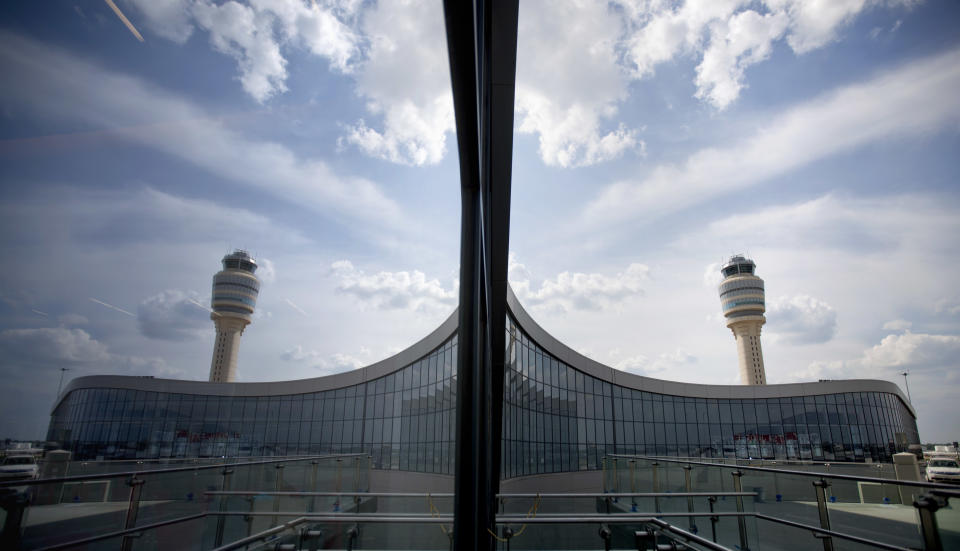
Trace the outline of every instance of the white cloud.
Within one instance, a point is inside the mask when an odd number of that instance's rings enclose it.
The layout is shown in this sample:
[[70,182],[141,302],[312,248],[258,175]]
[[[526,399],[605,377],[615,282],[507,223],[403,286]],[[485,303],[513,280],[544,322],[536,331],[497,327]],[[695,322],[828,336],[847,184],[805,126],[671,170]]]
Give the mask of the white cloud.
[[766,182],[805,165],[876,141],[931,133],[943,128],[955,128],[960,118],[960,97],[955,92],[960,86],[960,50],[952,51],[918,60],[866,82],[841,88],[774,116],[754,134],[729,147],[701,149],[680,165],[661,165],[654,168],[646,178],[638,181],[620,181],[609,186],[586,207],[585,216],[588,222],[603,224],[618,220],[657,217],[735,191]]
[[783,10],[790,18],[790,31],[787,36],[787,41],[794,51],[799,54],[805,53],[821,47],[837,39],[838,31],[871,4],[876,3],[865,0],[831,0],[826,2],[803,0],[768,0],[766,5]]
[[960,311],[960,299],[952,298],[945,298],[937,301],[933,310],[937,313],[946,313],[952,315],[957,315]]
[[896,319],[887,322],[883,324],[882,329],[885,330],[896,331],[900,331],[909,330],[912,326],[912,322],[900,319]]
[[649,267],[639,263],[631,263],[625,271],[612,276],[596,273],[561,272],[555,278],[543,280],[538,289],[533,290],[527,269],[511,255],[508,276],[511,285],[519,299],[531,308],[561,313],[573,310],[582,310],[595,311],[610,307],[618,307],[624,302],[643,294],[645,285],[649,278]]
[[214,49],[237,60],[242,88],[261,104],[287,90],[288,52],[298,49],[328,60],[332,69],[355,77],[357,94],[366,99],[369,114],[382,120],[382,129],[361,120],[346,125],[339,144],[356,146],[369,155],[396,163],[418,166],[438,163],[445,156],[447,134],[454,129],[453,109],[441,6],[425,1],[397,1],[373,3],[362,9],[359,2],[276,0],[227,1],[222,3],[200,0],[156,4],[153,0],[130,0],[140,9],[152,31],[182,44],[196,28],[205,30]]
[[68,313],[60,316],[56,319],[64,326],[68,327],[72,326],[85,325],[89,323],[89,319],[84,316],[77,314],[72,313]]
[[286,90],[287,62],[282,50],[295,46],[301,46],[314,55],[327,59],[333,69],[349,73],[354,58],[359,54],[357,37],[338,17],[335,8],[324,2],[322,7],[315,2],[310,5],[300,0],[251,0],[248,4],[232,0],[220,3],[203,0],[186,1],[182,0],[126,0],[137,8],[146,20],[148,28],[165,38],[183,44],[197,28],[205,30],[214,49],[235,59],[240,73],[239,79],[244,90],[257,101],[261,103]]
[[889,335],[883,338],[879,344],[865,351],[861,362],[868,368],[892,369],[897,371],[907,368],[917,369],[949,367],[955,367],[956,360],[960,353],[960,336],[913,333],[908,331],[903,334],[895,335]]
[[627,97],[628,76],[618,63],[617,38],[622,33],[623,21],[602,2],[563,2],[550,4],[547,8],[537,2],[520,2],[516,87],[517,131],[539,135],[539,155],[546,165],[565,167],[586,166],[613,159],[630,150],[643,150],[643,142],[637,138],[637,130],[615,122],[603,124],[617,115],[617,105]]
[[787,343],[796,344],[817,344],[829,341],[837,334],[837,312],[830,304],[806,295],[798,295],[793,297],[783,296],[768,302],[767,315],[767,330]]
[[782,13],[770,13],[762,15],[752,10],[747,10],[731,16],[728,20],[716,22],[710,26],[710,41],[696,70],[696,97],[707,100],[719,109],[724,109],[737,99],[744,84],[744,74],[747,67],[764,60],[771,54],[773,42],[785,32],[788,22],[786,15]]
[[191,7],[193,3],[188,0],[123,0],[124,4],[134,6],[144,16],[147,27],[153,32],[167,39],[180,44],[185,43],[193,33],[195,28],[192,22]]
[[352,296],[363,304],[382,310],[408,310],[418,312],[441,312],[450,311],[456,306],[457,296],[455,289],[448,290],[436,279],[428,279],[424,273],[416,270],[411,272],[405,271],[390,272],[382,271],[375,274],[368,274],[354,267],[350,261],[340,260],[331,265],[332,275],[337,281],[337,291]]
[[644,78],[654,73],[656,66],[685,55],[699,60],[696,72],[697,97],[708,101],[718,109],[724,109],[737,99],[743,87],[746,68],[768,58],[775,44],[783,38],[798,55],[820,48],[837,39],[841,30],[863,11],[876,2],[864,0],[834,0],[827,2],[799,0],[766,0],[760,3],[743,0],[689,0],[685,2],[651,2],[637,3],[619,2],[629,30],[623,38],[622,47],[634,78]]
[[311,368],[319,370],[326,374],[336,373],[360,368],[370,364],[371,352],[367,349],[361,349],[359,356],[337,352],[329,355],[325,355],[313,349],[307,350],[301,345],[295,345],[281,354],[281,359],[288,362],[303,363]]
[[923,253],[948,254],[952,251],[952,242],[942,237],[960,231],[960,220],[956,215],[956,205],[945,197],[909,195],[898,195],[875,198],[857,198],[829,194],[794,204],[778,205],[737,214],[710,223],[702,229],[680,238],[674,246],[688,246],[711,239],[726,245],[761,247],[769,249],[817,250],[824,254],[833,251],[862,255],[880,251],[901,250],[915,254]]
[[638,355],[619,359],[619,350],[611,351],[612,366],[618,369],[642,375],[670,379],[678,379],[685,375],[677,373],[697,363],[698,359],[682,348],[678,347],[675,351],[668,353],[662,353],[652,360],[643,355]]
[[383,130],[375,129],[362,120],[348,126],[340,143],[355,145],[369,155],[397,163],[418,166],[438,163],[446,152],[446,133],[454,131],[454,116],[442,13],[439,5],[422,1],[378,2],[362,16],[361,31],[367,43],[366,57],[356,74],[357,92],[368,101],[368,112],[383,119]]
[[718,262],[714,262],[705,267],[703,277],[703,285],[708,288],[715,289],[719,286],[723,278],[721,271],[722,264]]
[[41,362],[87,363],[107,360],[109,356],[106,346],[94,339],[84,329],[44,328],[34,329],[10,329],[0,332],[0,342],[11,354]]
[[256,273],[261,282],[268,285],[274,283],[276,280],[276,269],[273,261],[265,257],[257,258],[258,267]]
[[0,345],[8,364],[28,366],[31,370],[40,367],[82,367],[95,368],[98,373],[115,373],[136,375],[183,376],[183,371],[169,367],[163,359],[121,355],[111,353],[106,345],[95,339],[83,329],[51,328],[31,328],[29,329],[8,329],[0,332]]
[[183,98],[167,93],[137,79],[108,71],[67,53],[17,35],[1,33],[0,59],[10,79],[19,83],[14,87],[0,87],[0,99],[17,108],[24,108],[43,119],[52,117],[106,129],[133,143],[138,143],[191,163],[229,182],[251,187],[341,219],[345,216],[365,220],[364,228],[397,227],[401,221],[399,207],[372,182],[358,178],[341,178],[321,160],[300,157],[288,148],[277,143],[246,138],[226,127]]
[[[865,350],[861,357],[850,360],[813,362],[799,379],[804,380],[811,378],[878,378],[897,379],[905,370],[916,376],[940,376],[949,375],[948,380],[957,380],[956,368],[956,359],[960,354],[960,336],[917,333],[907,331],[901,334],[892,334],[885,337],[876,345]],[[941,380],[939,384],[950,382]]]
[[[742,0],[692,0],[685,2],[565,2],[548,5],[528,1],[520,4],[516,100],[518,132],[538,134],[540,158],[548,165],[566,167],[586,166],[616,158],[631,150],[644,153],[646,144],[638,138],[638,130],[615,120],[619,103],[626,99],[628,82],[651,75],[657,65],[685,55],[699,60],[696,71],[696,95],[722,110],[736,100],[745,85],[745,69],[768,58],[776,42],[785,39],[797,55],[817,49],[836,39],[840,30],[873,2],[862,0],[807,2],[800,0],[767,0],[759,4]],[[362,119],[347,125],[339,144],[356,146],[369,155],[396,163],[418,166],[438,163],[446,153],[446,140],[454,125],[442,15],[437,5],[421,0],[378,2],[361,7],[361,2],[266,0],[214,2],[207,0],[126,0],[137,8],[153,32],[182,44],[199,28],[207,32],[212,48],[237,60],[242,88],[260,103],[286,90],[287,52],[298,47],[329,61],[332,69],[355,76],[358,94],[366,99],[369,115],[383,119],[379,126]]]
[[210,315],[204,306],[210,302],[195,292],[186,292],[174,289],[160,292],[143,300],[139,305],[137,311],[137,319],[139,330],[144,336],[155,339],[178,341],[198,338],[204,333],[212,332],[212,323],[209,319]]

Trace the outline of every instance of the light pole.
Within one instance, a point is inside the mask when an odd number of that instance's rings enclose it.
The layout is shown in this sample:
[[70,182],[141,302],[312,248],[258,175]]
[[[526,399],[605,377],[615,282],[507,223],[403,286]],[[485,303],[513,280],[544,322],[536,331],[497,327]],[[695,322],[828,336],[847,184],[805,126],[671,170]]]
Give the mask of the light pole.
[[65,372],[69,370],[70,369],[61,367],[60,369],[61,373],[59,382],[58,387],[57,395],[55,395],[59,398],[61,392],[63,379]]
[[903,371],[905,372],[902,372],[903,378],[904,376],[906,390],[908,395],[908,400],[912,407],[912,399],[910,395],[910,391],[908,383],[907,377],[909,373],[907,371]]

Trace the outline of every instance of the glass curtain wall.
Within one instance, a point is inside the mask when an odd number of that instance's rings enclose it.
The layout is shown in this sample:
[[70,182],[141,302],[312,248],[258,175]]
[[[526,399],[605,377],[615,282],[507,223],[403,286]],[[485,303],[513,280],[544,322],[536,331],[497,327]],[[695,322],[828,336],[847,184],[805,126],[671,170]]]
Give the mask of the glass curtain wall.
[[507,323],[508,371],[506,381],[502,469],[506,477],[600,468],[603,454],[612,453],[697,457],[750,458],[838,461],[891,461],[891,455],[919,442],[915,420],[896,395],[879,392],[855,392],[784,398],[750,399],[721,399],[672,396],[619,386],[584,373],[558,360],[532,341],[513,319]]
[[170,393],[111,388],[78,389],[70,393],[56,409],[48,433],[48,440],[60,442],[63,448],[74,452],[74,459],[117,459],[128,458],[285,456],[305,454],[362,452],[372,454],[374,467],[449,474],[453,472],[454,422],[457,340],[455,335],[426,357],[390,374],[365,383],[327,391],[292,395],[237,397]]
[[[836,461],[891,461],[891,455],[918,441],[915,421],[896,395],[880,392],[855,392],[767,399],[718,399],[667,395],[616,385],[564,364],[533,341],[512,318],[507,323],[507,367],[504,402],[502,473],[507,478],[535,474],[601,469],[603,455],[613,453],[698,457],[749,458]],[[360,452],[372,455],[374,468],[448,474],[454,473],[454,435],[457,343],[455,335],[424,358],[390,374],[361,384],[320,392],[291,395],[238,397],[167,393],[113,388],[78,389],[65,398],[54,414],[48,438],[60,442],[79,459],[264,456]]]

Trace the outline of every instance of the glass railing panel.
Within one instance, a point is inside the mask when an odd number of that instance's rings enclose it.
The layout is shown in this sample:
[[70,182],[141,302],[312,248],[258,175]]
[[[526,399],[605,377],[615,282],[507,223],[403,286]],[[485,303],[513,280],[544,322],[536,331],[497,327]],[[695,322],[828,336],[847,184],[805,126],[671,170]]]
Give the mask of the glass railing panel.
[[140,475],[136,478],[142,481],[139,509],[137,516],[137,526],[198,513],[207,510],[209,501],[204,492],[221,489],[223,477],[219,469],[206,469],[204,470],[181,471]]
[[[179,470],[158,472],[160,465],[137,461],[123,462],[81,462],[67,475],[93,477],[80,480],[39,481],[21,486],[9,486],[2,489],[15,501],[19,495],[24,508],[21,525],[22,538],[28,549],[66,542],[125,529],[131,496],[130,476],[117,474],[138,467],[136,477],[139,498],[135,527],[178,518],[188,515],[220,510],[220,500],[209,495],[211,491],[221,490],[224,484],[223,467],[203,468],[195,463],[186,466],[183,461],[171,467]],[[340,472],[342,476],[329,478],[329,491],[338,483],[343,491],[365,490],[369,482],[368,474],[369,460],[364,456],[340,458],[292,458],[283,462],[283,468],[277,469],[277,463],[230,464],[230,489],[245,489],[258,492],[281,490],[303,491],[319,478],[324,468],[333,473]],[[306,512],[306,500],[288,503],[276,503],[283,508],[292,507],[295,511]],[[256,530],[268,524],[274,519],[257,519]],[[319,503],[327,510],[333,510],[332,498]],[[275,505],[273,500],[268,504],[255,502],[254,510]],[[349,465],[348,469],[336,468],[336,459]],[[249,504],[241,510],[250,511]]]
[[950,497],[947,501],[944,507],[939,508],[934,514],[938,528],[938,530],[944,549],[960,549],[960,497]]
[[131,491],[121,478],[88,485],[57,483],[41,483],[36,485],[7,488],[1,490],[15,492],[30,504],[24,510],[21,523],[23,547],[27,549],[38,548],[123,529]]

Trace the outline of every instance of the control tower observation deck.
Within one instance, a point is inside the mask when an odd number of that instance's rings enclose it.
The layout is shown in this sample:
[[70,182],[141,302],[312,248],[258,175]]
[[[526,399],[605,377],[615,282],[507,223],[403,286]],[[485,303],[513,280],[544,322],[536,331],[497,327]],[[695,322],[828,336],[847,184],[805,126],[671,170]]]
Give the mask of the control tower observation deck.
[[251,321],[259,291],[260,283],[254,273],[257,267],[256,261],[244,250],[236,250],[222,258],[223,269],[214,275],[213,282],[211,306],[212,310],[211,317],[217,329],[209,380],[213,382],[233,382],[236,375],[240,337],[244,329]]
[[721,269],[724,278],[719,286],[719,291],[722,309],[727,322],[727,327],[731,329],[737,342],[741,383],[747,385],[765,385],[766,381],[760,336],[762,326],[765,322],[765,302],[764,281],[755,275],[756,263],[740,254],[732,257]]

